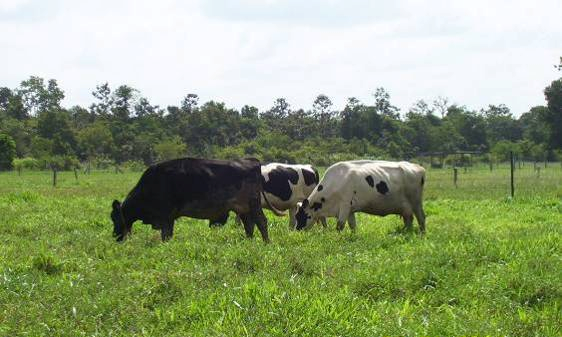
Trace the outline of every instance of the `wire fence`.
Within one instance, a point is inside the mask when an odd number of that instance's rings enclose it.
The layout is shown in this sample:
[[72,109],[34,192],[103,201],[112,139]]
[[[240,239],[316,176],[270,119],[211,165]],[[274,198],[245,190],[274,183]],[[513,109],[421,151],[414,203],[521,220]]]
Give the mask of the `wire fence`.
[[[508,162],[490,166],[486,164],[481,164],[474,166],[439,168],[427,168],[427,175],[426,196],[430,197],[446,197],[470,199],[475,198],[503,198],[511,196],[511,166]],[[549,163],[515,162],[513,176],[514,197],[519,198],[542,196],[562,197],[562,163]]]

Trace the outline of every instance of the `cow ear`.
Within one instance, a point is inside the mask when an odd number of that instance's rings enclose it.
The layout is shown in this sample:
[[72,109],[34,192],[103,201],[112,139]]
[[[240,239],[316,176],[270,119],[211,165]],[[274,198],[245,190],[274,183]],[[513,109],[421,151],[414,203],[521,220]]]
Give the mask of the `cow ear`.
[[302,202],[302,206],[303,208],[308,206],[309,202],[308,199],[306,199]]
[[112,204],[113,211],[114,210],[119,211],[121,207],[121,203],[117,200],[114,200]]

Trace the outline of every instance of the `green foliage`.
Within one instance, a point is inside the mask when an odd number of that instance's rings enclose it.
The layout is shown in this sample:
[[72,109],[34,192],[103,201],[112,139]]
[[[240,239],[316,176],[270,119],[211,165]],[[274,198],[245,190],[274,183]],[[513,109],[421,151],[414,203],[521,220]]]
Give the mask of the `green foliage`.
[[163,161],[183,157],[185,157],[186,153],[186,146],[178,136],[177,136],[169,140],[165,140],[155,145],[154,149],[159,160]]
[[502,161],[509,161],[510,159],[510,153],[512,152],[515,154],[519,154],[520,150],[518,144],[505,140],[503,140],[496,143],[491,150],[491,152],[497,160]]
[[548,109],[544,111],[544,119],[550,130],[550,145],[556,149],[562,149],[562,78],[551,83],[544,91],[546,99],[548,103]]
[[25,169],[26,170],[37,170],[42,168],[41,162],[38,160],[34,158],[28,157],[24,157],[26,158],[17,158],[13,160],[13,168],[20,172]]
[[0,170],[11,170],[13,161],[16,155],[16,145],[14,141],[10,136],[6,134],[0,133]]
[[309,109],[293,108],[285,98],[277,98],[270,109],[260,112],[257,108],[247,105],[238,110],[227,107],[224,103],[212,101],[200,104],[198,95],[190,93],[183,98],[179,106],[169,106],[163,109],[153,104],[137,90],[127,85],[120,85],[114,90],[106,83],[97,86],[92,93],[94,101],[88,109],[78,106],[66,109],[60,105],[65,95],[54,79],[46,81],[39,77],[31,77],[15,89],[0,88],[0,132],[10,135],[16,143],[16,155],[21,158],[32,157],[44,162],[53,156],[74,157],[91,164],[99,158],[110,164],[100,163],[100,168],[134,162],[146,166],[160,160],[188,155],[200,157],[233,158],[253,156],[266,161],[299,162],[321,165],[328,165],[340,159],[374,158],[389,159],[410,159],[424,153],[435,152],[450,153],[461,150],[488,152],[494,148],[498,160],[505,158],[506,142],[520,149],[520,156],[530,160],[539,158],[554,160],[561,129],[559,124],[558,81],[554,81],[545,91],[549,107],[535,107],[517,119],[504,104],[492,105],[479,111],[474,111],[460,105],[449,104],[449,99],[439,97],[429,104],[422,100],[417,101],[401,119],[399,109],[392,104],[390,94],[383,88],[376,88],[371,104],[364,103],[351,96],[342,111],[335,108],[330,98],[323,94],[317,96]]

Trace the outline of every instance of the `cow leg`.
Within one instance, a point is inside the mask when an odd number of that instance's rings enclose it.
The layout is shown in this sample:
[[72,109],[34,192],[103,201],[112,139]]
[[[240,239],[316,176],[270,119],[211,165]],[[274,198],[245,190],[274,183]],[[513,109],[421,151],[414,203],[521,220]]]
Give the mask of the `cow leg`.
[[410,231],[412,230],[413,220],[413,215],[411,212],[407,212],[402,214],[404,222],[404,226],[405,230]]
[[342,205],[339,210],[337,224],[337,229],[338,231],[342,231],[344,229],[345,225],[346,222],[349,217],[350,213],[350,209],[349,205]]
[[240,214],[239,216],[244,226],[245,231],[246,235],[248,238],[252,238],[255,225],[254,221],[253,220],[249,214]]
[[422,206],[421,205],[417,207],[416,207],[414,211],[415,216],[417,220],[418,224],[420,228],[420,231],[423,235],[425,232],[425,214]]
[[296,211],[297,211],[296,206],[289,208],[289,228],[290,230],[294,230],[296,226],[296,217],[295,219]]
[[352,211],[349,216],[348,218],[348,222],[351,230],[354,231],[356,230],[356,222],[355,215]]
[[327,228],[327,222],[325,217],[319,217],[318,222],[320,222],[322,224],[323,228]]
[[257,215],[255,218],[256,223],[261,234],[262,238],[264,242],[269,243],[270,241],[268,235],[267,223],[267,219],[262,210],[260,208]]
[[162,241],[167,241],[173,237],[174,221],[170,221],[170,222],[161,225],[161,235]]

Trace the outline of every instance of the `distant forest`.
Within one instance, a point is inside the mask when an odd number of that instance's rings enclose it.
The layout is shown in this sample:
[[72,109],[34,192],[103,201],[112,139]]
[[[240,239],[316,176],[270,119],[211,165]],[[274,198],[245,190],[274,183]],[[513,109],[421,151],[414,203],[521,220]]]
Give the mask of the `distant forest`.
[[491,105],[478,111],[450,103],[448,99],[440,97],[430,102],[421,100],[414,103],[408,111],[401,111],[392,104],[390,94],[383,88],[375,89],[370,102],[363,102],[351,96],[342,110],[338,110],[327,95],[318,95],[308,109],[292,107],[284,97],[276,99],[269,110],[259,111],[255,106],[247,105],[238,110],[227,107],[224,103],[213,101],[201,103],[196,94],[187,94],[179,104],[165,107],[155,105],[139,91],[127,85],[111,88],[107,83],[97,86],[92,93],[92,103],[88,106],[63,107],[61,103],[65,95],[56,80],[32,76],[15,88],[0,87],[0,169],[47,168],[69,169],[81,164],[101,168],[117,165],[124,167],[142,167],[161,160],[184,156],[224,158],[256,157],[264,161],[299,162],[327,165],[337,161],[358,158],[410,159],[428,152],[450,153],[461,150],[478,151],[497,161],[506,160],[510,150],[525,160],[561,160],[562,153],[562,78],[547,85],[543,92],[548,106],[536,106],[516,119],[506,105]]

